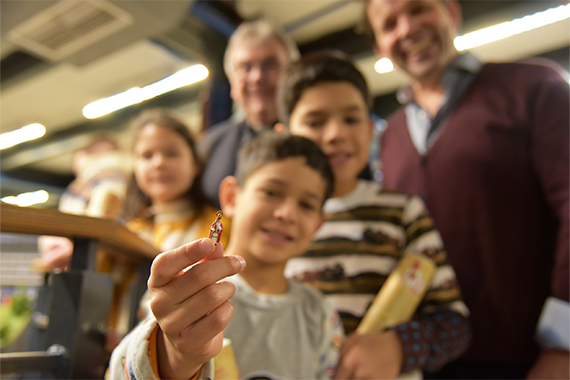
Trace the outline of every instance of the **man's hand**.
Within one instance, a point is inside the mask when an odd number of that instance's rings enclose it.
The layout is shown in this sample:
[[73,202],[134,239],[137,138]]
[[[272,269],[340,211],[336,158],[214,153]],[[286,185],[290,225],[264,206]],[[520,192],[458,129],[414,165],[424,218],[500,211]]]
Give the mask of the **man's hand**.
[[222,243],[215,246],[210,239],[201,239],[185,245],[174,250],[162,253],[154,259],[148,284],[148,288],[151,296],[150,306],[162,331],[158,335],[158,365],[161,378],[188,378],[195,374],[203,364],[218,354],[222,347],[223,331],[233,314],[233,308],[229,301],[236,291],[234,285],[228,282],[217,282],[222,279],[240,272],[245,266],[245,261],[239,256],[223,257]]
[[334,378],[335,380],[344,379],[394,379],[399,375],[402,364],[403,356],[401,343],[396,333],[389,331],[372,334],[353,334],[346,339],[341,349],[339,363]]
[[539,355],[536,361],[528,373],[526,378],[539,380],[546,379],[570,379],[570,354],[568,351],[558,350],[544,350]]

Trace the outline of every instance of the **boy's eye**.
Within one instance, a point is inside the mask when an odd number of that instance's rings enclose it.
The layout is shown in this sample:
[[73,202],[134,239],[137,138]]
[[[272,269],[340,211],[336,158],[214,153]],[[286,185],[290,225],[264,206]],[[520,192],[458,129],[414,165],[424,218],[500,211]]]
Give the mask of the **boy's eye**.
[[262,189],[262,192],[269,197],[278,197],[279,195],[278,191],[271,189]]
[[320,128],[324,125],[324,121],[320,119],[308,119],[310,120],[306,120],[305,123],[308,127],[313,128],[313,129]]
[[306,210],[311,211],[317,210],[317,207],[313,202],[301,201],[300,204],[301,207]]
[[165,155],[170,158],[173,158],[178,156],[178,152],[176,151],[167,151]]
[[361,122],[361,118],[359,117],[347,117],[345,120],[346,123],[352,125],[359,124]]

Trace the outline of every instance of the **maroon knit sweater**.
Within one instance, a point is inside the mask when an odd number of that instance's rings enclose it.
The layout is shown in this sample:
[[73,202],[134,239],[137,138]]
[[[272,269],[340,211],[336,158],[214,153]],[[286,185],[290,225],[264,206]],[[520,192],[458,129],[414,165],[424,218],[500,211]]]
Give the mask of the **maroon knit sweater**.
[[531,364],[539,350],[534,341],[534,331],[545,298],[550,295],[569,301],[569,103],[569,86],[557,71],[546,65],[514,64],[486,64],[443,127],[439,136],[425,156],[420,156],[413,145],[408,132],[403,107],[389,119],[389,126],[382,137],[381,158],[384,166],[384,186],[424,197],[437,228],[441,232],[450,262],[456,271],[465,301],[471,312],[473,337],[471,347],[461,360],[469,362]]

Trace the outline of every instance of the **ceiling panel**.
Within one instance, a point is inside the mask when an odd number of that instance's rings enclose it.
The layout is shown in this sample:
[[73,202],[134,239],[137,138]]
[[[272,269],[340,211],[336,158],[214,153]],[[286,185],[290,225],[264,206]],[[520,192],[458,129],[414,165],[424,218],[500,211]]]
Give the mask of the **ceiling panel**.
[[[55,179],[71,175],[71,153],[76,147],[73,138],[79,136],[84,128],[87,136],[110,123],[123,123],[125,119],[104,118],[87,128],[87,121],[82,115],[82,108],[90,102],[138,86],[144,86],[188,66],[209,53],[223,51],[223,37],[207,38],[217,33],[215,22],[223,22],[225,27],[242,19],[264,18],[288,31],[304,52],[322,48],[340,48],[352,54],[370,83],[373,94],[390,94],[407,80],[398,70],[388,74],[377,74],[373,68],[376,58],[367,42],[355,30],[361,19],[364,5],[362,1],[340,0],[237,0],[219,2],[215,0],[181,0],[109,1],[132,16],[133,23],[112,37],[99,41],[59,61],[54,61],[34,55],[6,39],[9,31],[36,14],[59,2],[49,0],[29,0],[25,1],[0,1],[0,51],[2,59],[2,80],[0,110],[0,132],[6,132],[33,122],[42,122],[49,131],[43,140],[3,152],[3,162],[10,163],[10,157],[18,155],[24,161],[45,145],[63,142],[36,162],[22,166],[21,175],[30,180],[47,177],[37,173],[52,173]],[[473,49],[474,53],[484,60],[517,60],[553,51],[567,51],[570,41],[570,23],[566,20],[533,32],[529,32],[498,42]],[[566,3],[562,1],[539,0],[529,1],[461,0],[465,20],[463,33]],[[187,93],[178,96],[177,108],[194,125],[201,125],[203,97]],[[117,132],[124,146],[130,146],[130,136],[123,129]],[[210,13],[192,14],[192,7],[198,3]],[[192,100],[183,107],[185,97]],[[0,181],[0,191],[4,188],[5,181]],[[14,62],[8,65],[8,57],[13,57]],[[18,171],[12,170],[7,174],[16,175]],[[214,8],[225,12],[215,12]]]

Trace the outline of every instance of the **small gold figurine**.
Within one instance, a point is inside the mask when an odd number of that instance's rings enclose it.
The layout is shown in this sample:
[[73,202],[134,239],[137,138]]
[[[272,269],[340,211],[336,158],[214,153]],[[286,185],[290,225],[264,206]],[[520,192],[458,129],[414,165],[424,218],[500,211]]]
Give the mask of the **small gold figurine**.
[[212,224],[210,228],[209,236],[208,236],[214,243],[216,245],[220,242],[221,236],[221,234],[223,230],[223,225],[221,221],[223,214],[221,211],[218,211],[216,215],[216,219]]

